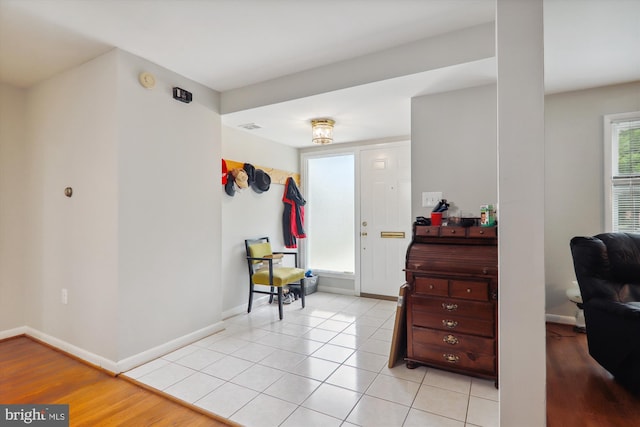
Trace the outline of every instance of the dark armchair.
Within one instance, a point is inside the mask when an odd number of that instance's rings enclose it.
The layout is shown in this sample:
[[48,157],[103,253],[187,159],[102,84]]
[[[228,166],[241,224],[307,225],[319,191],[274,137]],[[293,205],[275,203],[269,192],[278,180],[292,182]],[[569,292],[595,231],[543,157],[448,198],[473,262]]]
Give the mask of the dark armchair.
[[634,393],[640,393],[640,234],[624,233],[604,233],[591,237],[574,237],[570,243],[576,276],[582,295],[589,352],[594,359],[615,377],[618,382]]

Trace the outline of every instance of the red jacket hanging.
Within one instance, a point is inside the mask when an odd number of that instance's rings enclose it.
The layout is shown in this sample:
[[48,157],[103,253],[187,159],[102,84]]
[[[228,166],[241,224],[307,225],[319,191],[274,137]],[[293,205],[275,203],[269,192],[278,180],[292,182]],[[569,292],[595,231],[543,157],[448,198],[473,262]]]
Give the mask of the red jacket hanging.
[[286,182],[283,197],[284,208],[283,219],[283,229],[285,248],[297,248],[297,238],[305,238],[306,236],[303,228],[304,216],[304,206],[306,202],[296,185],[293,179],[289,177]]

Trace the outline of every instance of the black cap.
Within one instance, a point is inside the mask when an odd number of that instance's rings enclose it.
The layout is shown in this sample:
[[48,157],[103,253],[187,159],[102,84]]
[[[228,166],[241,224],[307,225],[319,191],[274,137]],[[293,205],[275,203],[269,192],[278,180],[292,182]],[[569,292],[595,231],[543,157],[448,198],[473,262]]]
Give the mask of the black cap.
[[235,191],[234,184],[235,180],[231,172],[228,172],[227,177],[227,181],[225,185],[225,191],[228,195],[232,197],[235,195]]

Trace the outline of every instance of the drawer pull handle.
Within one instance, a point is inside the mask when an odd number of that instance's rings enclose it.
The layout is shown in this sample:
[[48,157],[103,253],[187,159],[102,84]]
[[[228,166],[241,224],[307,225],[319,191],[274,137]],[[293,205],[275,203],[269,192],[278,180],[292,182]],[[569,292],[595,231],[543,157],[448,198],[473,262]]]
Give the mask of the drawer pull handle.
[[456,230],[454,229],[452,229],[451,232],[451,234],[455,234]]
[[469,293],[471,293],[473,291],[469,288],[467,288],[466,292]]
[[430,290],[434,289],[434,285],[432,284],[430,284],[429,287]]
[[484,234],[484,230],[480,230],[479,234],[483,235]]
[[442,308],[448,311],[455,311],[458,309],[458,305],[456,304],[454,304],[442,303]]
[[458,323],[457,321],[449,320],[442,320],[442,325],[450,329],[455,329],[453,328],[457,327]]
[[459,343],[459,339],[452,335],[448,335],[443,338],[443,342],[444,342],[451,345],[455,345]]
[[458,362],[459,360],[459,356],[452,354],[443,354],[443,358],[444,358],[446,362],[452,363],[454,364]]

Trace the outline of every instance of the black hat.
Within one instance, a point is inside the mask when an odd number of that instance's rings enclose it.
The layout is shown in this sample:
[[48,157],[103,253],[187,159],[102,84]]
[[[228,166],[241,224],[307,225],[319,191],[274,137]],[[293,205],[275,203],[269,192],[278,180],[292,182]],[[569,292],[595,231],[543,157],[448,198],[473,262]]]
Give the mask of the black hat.
[[243,168],[246,173],[247,173],[248,179],[248,185],[250,186],[254,183],[255,177],[255,170],[254,166],[248,163],[244,163]]
[[235,195],[235,191],[234,184],[235,180],[231,172],[228,172],[225,187],[225,191],[228,195],[233,197]]
[[270,177],[267,173],[260,169],[255,169],[255,179],[252,185],[252,187],[257,193],[261,193],[269,190],[271,181]]

